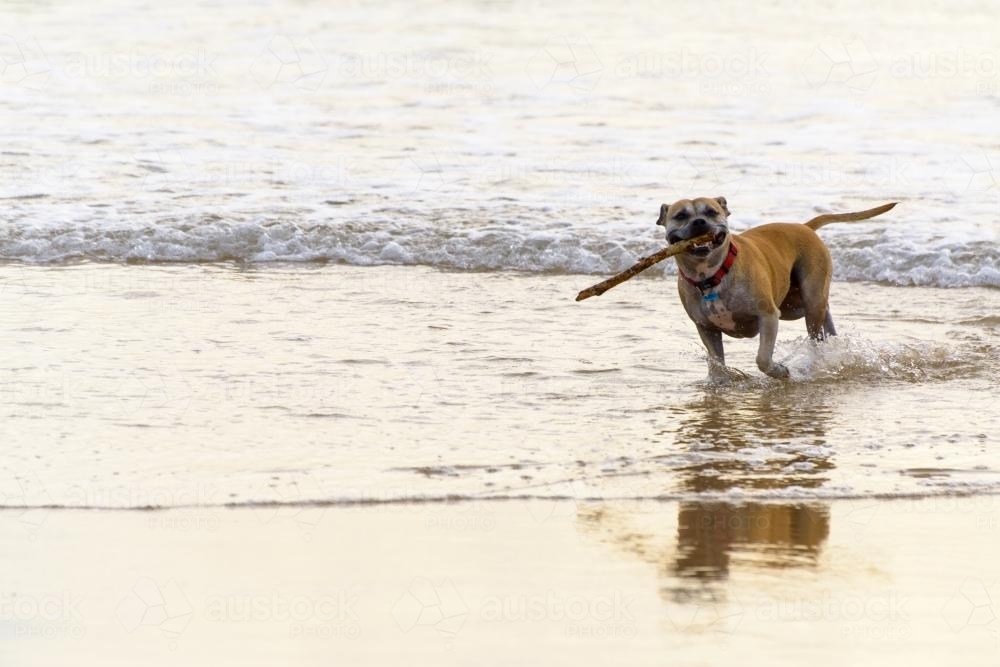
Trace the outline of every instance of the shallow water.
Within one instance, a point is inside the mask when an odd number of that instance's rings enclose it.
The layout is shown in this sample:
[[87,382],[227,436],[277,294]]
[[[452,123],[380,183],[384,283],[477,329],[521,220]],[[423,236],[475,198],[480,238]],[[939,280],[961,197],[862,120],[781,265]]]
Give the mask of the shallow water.
[[987,307],[993,290],[908,288],[835,283],[831,302],[842,336],[818,346],[805,339],[802,321],[781,324],[777,356],[791,366],[792,381],[766,379],[754,368],[755,341],[727,341],[727,360],[749,376],[725,388],[707,385],[704,352],[677,299],[674,279],[631,281],[600,297],[576,304],[572,299],[593,277],[443,271],[416,267],[270,266],[258,269],[209,265],[6,267],[0,267],[6,309],[0,382],[0,431],[6,450],[0,473],[9,506],[126,507],[510,497],[772,500],[1000,492],[1000,412],[994,387],[1000,368],[997,339],[1000,323]]

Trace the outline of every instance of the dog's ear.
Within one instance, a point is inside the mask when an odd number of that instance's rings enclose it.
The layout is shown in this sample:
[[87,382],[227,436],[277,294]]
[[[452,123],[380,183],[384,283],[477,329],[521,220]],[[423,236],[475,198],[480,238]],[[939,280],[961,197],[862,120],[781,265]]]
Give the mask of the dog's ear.
[[661,205],[659,217],[656,224],[660,226],[665,226],[667,219],[667,213],[671,205],[665,203]]
[[720,205],[727,216],[731,214],[728,208],[726,198],[722,196],[717,196],[719,197],[715,197],[715,201]]

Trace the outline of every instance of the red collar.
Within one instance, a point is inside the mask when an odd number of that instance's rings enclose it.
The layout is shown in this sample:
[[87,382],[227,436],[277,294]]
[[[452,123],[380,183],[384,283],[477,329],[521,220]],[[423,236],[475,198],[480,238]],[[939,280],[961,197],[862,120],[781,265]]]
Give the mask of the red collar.
[[707,292],[721,283],[730,270],[738,253],[735,243],[731,241],[728,253],[723,263],[715,274],[703,280],[699,281],[692,279],[679,270],[681,276],[690,284],[703,292]]

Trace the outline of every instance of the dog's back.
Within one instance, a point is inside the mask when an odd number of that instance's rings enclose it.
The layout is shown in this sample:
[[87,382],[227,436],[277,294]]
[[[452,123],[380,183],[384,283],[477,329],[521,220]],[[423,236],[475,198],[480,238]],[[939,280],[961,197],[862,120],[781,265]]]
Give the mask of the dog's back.
[[[754,255],[751,263],[758,274],[753,278],[760,281],[765,277],[759,274],[766,268],[775,270],[775,275],[769,278],[780,284],[779,275],[805,263],[832,273],[832,261],[828,249],[811,226],[797,223],[769,223],[751,228],[736,236],[734,240],[740,252]],[[776,265],[772,260],[778,257],[785,259]],[[780,295],[775,294],[780,303]]]

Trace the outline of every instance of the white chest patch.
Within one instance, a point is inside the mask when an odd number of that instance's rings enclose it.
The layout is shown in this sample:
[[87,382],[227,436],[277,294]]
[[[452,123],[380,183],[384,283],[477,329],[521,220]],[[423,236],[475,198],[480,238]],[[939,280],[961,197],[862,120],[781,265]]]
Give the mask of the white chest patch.
[[702,301],[702,314],[710,323],[716,327],[725,331],[733,331],[736,327],[732,312],[727,308],[721,299],[711,301]]

